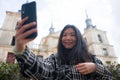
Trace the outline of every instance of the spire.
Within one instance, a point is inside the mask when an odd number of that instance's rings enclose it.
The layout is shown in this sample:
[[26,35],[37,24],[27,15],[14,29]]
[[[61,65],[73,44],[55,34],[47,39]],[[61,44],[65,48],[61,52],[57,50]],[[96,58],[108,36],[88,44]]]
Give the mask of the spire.
[[26,4],[27,3],[30,1],[26,0]]
[[49,29],[49,34],[55,33],[54,32],[53,23],[51,23],[51,27]]
[[86,10],[85,11],[86,17],[88,20],[88,15]]
[[93,26],[92,21],[88,16],[87,11],[85,9],[86,18],[85,23],[86,21],[86,29],[89,28],[95,28],[95,26]]

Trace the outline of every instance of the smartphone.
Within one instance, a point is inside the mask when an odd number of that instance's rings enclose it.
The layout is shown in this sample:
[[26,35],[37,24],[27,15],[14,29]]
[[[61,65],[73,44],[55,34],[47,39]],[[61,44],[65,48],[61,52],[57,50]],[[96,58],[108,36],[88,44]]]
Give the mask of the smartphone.
[[[29,3],[22,4],[21,11],[21,17],[22,19],[26,17],[29,17],[27,21],[22,24],[24,25],[34,21],[36,22],[36,25],[26,30],[25,31],[25,32],[34,28],[37,28],[37,18],[36,14],[37,16],[36,9],[36,2],[34,0],[33,2],[29,2]],[[33,38],[37,37],[38,33],[36,32],[34,33],[33,33],[26,37],[27,38]]]

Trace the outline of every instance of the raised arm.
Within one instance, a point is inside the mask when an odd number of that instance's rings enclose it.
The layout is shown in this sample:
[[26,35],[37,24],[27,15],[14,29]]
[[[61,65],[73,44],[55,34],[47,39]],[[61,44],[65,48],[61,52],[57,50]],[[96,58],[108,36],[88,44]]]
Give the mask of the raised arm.
[[35,29],[28,30],[30,31],[25,32],[26,29],[30,28],[35,25],[37,24],[34,22],[29,23],[29,24],[24,25],[22,24],[28,20],[28,17],[24,18],[23,20],[19,21],[16,28],[15,41],[15,50],[16,52],[20,52],[24,51],[27,44],[29,42],[35,39],[36,38],[30,39],[26,39],[26,37],[35,32],[37,32],[37,31],[36,27]]
[[28,42],[29,42],[35,39],[36,38],[30,39],[26,39],[26,37],[33,33],[37,31],[37,29],[32,29],[25,32],[25,30],[32,27],[33,26],[37,24],[34,22],[29,23],[29,24],[24,25],[22,24],[28,20],[28,17],[27,17],[25,18],[19,22],[18,23],[16,30],[15,38],[15,42],[14,53],[16,56],[16,58],[20,66],[21,70],[21,71],[23,74],[36,80],[53,80],[54,68],[54,63],[53,61],[55,60],[49,60],[52,58],[49,58],[45,60],[44,60],[40,58],[39,58],[32,53],[28,47],[26,47]]
[[41,58],[36,56],[32,53],[28,47],[27,47],[25,51],[22,55],[16,55],[16,58],[20,66],[22,74],[31,78],[35,80],[54,80],[55,65],[54,62],[55,64],[55,59],[53,57],[55,56],[52,55],[48,58],[44,60]]

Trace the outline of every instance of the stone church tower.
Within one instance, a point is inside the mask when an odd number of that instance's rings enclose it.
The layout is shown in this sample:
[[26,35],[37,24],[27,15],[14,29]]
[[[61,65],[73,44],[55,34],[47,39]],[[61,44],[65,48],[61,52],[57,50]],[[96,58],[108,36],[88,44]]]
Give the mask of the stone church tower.
[[1,28],[0,29],[0,61],[6,62],[13,61],[14,63],[15,58],[13,56],[12,49],[12,45],[14,45],[14,41],[13,43],[14,40],[15,28],[18,20],[20,20],[20,13],[18,12],[14,12],[6,11],[6,16],[3,24]]
[[117,61],[117,56],[116,58],[115,52],[112,44],[111,46],[110,44],[107,37],[106,33],[107,32],[96,28],[97,27],[92,25],[92,20],[91,19],[87,17],[86,22],[86,26],[83,36],[88,46],[90,52],[95,55],[100,59],[104,62],[102,63],[107,63],[105,62],[109,63],[113,63]]
[[[0,63],[1,61],[4,62],[10,63],[8,62],[12,63],[10,62],[14,63],[15,62],[15,58],[12,52],[12,48],[14,45],[14,40],[16,39],[14,39],[16,24],[17,26],[17,22],[21,20],[21,15],[20,11],[18,12],[16,12],[6,11],[6,16],[3,24],[1,28],[0,29]],[[29,48],[31,48],[36,55],[39,55],[39,50],[38,49],[39,45],[37,44],[33,44],[35,43],[31,42],[28,44]]]
[[0,45],[11,45],[11,43],[13,36],[15,32],[15,28],[18,20],[20,20],[20,13],[18,12],[15,13],[15,12],[6,11],[6,17],[3,24],[1,29],[0,30]]

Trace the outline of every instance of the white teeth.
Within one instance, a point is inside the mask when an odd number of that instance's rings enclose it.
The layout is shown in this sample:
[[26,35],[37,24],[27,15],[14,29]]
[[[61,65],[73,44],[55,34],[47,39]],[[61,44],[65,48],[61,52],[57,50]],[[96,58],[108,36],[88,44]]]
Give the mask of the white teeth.
[[65,42],[67,43],[71,43],[73,41],[68,41],[70,42]]
[[72,43],[70,42],[65,42],[68,43]]

